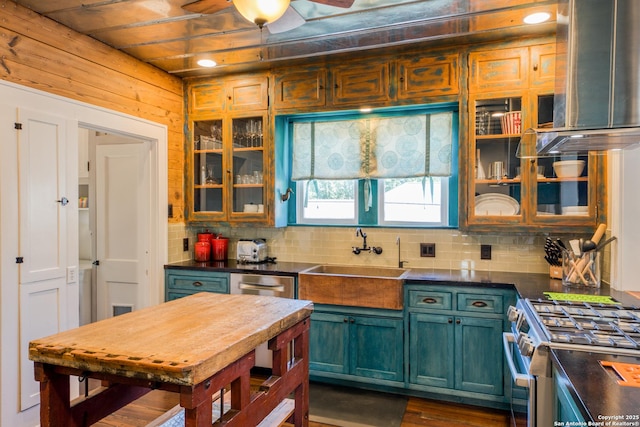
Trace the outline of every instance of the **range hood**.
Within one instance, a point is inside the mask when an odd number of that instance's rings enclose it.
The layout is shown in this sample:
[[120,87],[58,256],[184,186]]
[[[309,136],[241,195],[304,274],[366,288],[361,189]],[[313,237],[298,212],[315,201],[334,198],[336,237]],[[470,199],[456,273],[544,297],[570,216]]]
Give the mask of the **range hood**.
[[556,84],[554,99],[553,128],[529,129],[522,138],[536,137],[536,151],[538,156],[621,149],[640,146],[640,0],[560,0],[558,6],[557,35]]

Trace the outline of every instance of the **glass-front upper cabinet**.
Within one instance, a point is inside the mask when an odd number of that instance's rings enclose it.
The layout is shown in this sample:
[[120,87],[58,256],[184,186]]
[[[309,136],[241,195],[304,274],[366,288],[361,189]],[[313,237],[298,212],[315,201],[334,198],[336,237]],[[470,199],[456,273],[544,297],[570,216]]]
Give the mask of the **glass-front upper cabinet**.
[[[601,207],[599,200],[605,198],[604,183],[604,153],[572,154],[539,157],[535,156],[534,140],[533,135],[526,134],[522,137],[526,145],[527,154],[534,154],[528,161],[535,169],[535,176],[536,182],[532,206],[532,216],[537,223],[553,223],[559,220],[578,225],[588,225],[595,224],[596,219],[603,219],[604,212],[598,212]],[[553,95],[532,93],[531,100],[537,128],[553,128]]]
[[232,119],[232,154],[231,158],[233,174],[233,188],[231,200],[233,213],[264,214],[264,176],[265,172],[264,167],[265,163],[264,148],[263,117],[249,117]]
[[562,227],[591,228],[604,218],[604,162],[601,155],[592,154],[549,157],[537,157],[535,151],[535,135],[527,131],[532,128],[552,127],[553,117],[553,95],[546,92],[527,91],[477,95],[470,98],[470,128],[471,144],[468,153],[470,166],[467,205],[467,224],[469,228],[488,229],[490,225],[509,225],[513,230],[537,228],[542,231]]
[[472,130],[473,136],[473,155],[471,160],[473,164],[471,193],[469,203],[471,209],[470,216],[476,218],[481,222],[487,222],[482,218],[490,217],[500,222],[513,223],[521,222],[523,213],[522,187],[523,175],[521,161],[516,155],[522,128],[522,112],[523,100],[521,96],[481,98],[473,100],[475,122]]
[[193,208],[189,215],[190,220],[261,221],[266,219],[265,199],[266,179],[265,136],[263,131],[266,120],[265,114],[245,117],[226,116],[192,122],[193,150],[190,180],[192,189],[192,200],[189,206]]
[[193,181],[193,213],[202,212],[223,213],[225,209],[223,187],[224,177],[223,125],[223,119],[197,121],[193,123],[193,169],[192,173]]

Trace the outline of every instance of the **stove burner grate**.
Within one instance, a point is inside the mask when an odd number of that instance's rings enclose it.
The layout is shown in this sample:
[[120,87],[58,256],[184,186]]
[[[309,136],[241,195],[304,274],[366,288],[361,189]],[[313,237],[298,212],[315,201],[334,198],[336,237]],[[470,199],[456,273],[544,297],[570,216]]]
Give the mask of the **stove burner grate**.
[[529,301],[534,309],[538,322],[542,327],[550,343],[559,343],[587,347],[599,347],[608,348],[615,352],[614,348],[629,350],[640,350],[640,310],[634,308],[601,304],[596,305],[587,303],[572,303],[553,301]]

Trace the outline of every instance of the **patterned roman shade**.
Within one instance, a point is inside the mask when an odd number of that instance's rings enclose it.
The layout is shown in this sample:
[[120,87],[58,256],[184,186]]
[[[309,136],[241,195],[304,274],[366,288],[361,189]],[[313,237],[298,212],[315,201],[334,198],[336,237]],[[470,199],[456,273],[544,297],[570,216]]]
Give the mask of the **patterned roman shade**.
[[453,113],[442,113],[335,121],[313,122],[295,122],[293,126],[293,161],[292,180],[326,179],[330,180],[353,179],[371,179],[425,177],[446,177],[451,175],[452,137]]

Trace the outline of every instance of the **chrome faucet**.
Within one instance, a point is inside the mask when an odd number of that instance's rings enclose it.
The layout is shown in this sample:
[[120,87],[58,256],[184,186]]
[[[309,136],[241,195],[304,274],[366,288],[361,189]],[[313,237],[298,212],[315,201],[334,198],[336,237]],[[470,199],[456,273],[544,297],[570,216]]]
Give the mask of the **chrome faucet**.
[[402,261],[401,258],[401,247],[400,236],[397,236],[396,240],[396,244],[398,247],[398,267],[400,268],[404,268],[404,263],[408,262],[406,261]]

